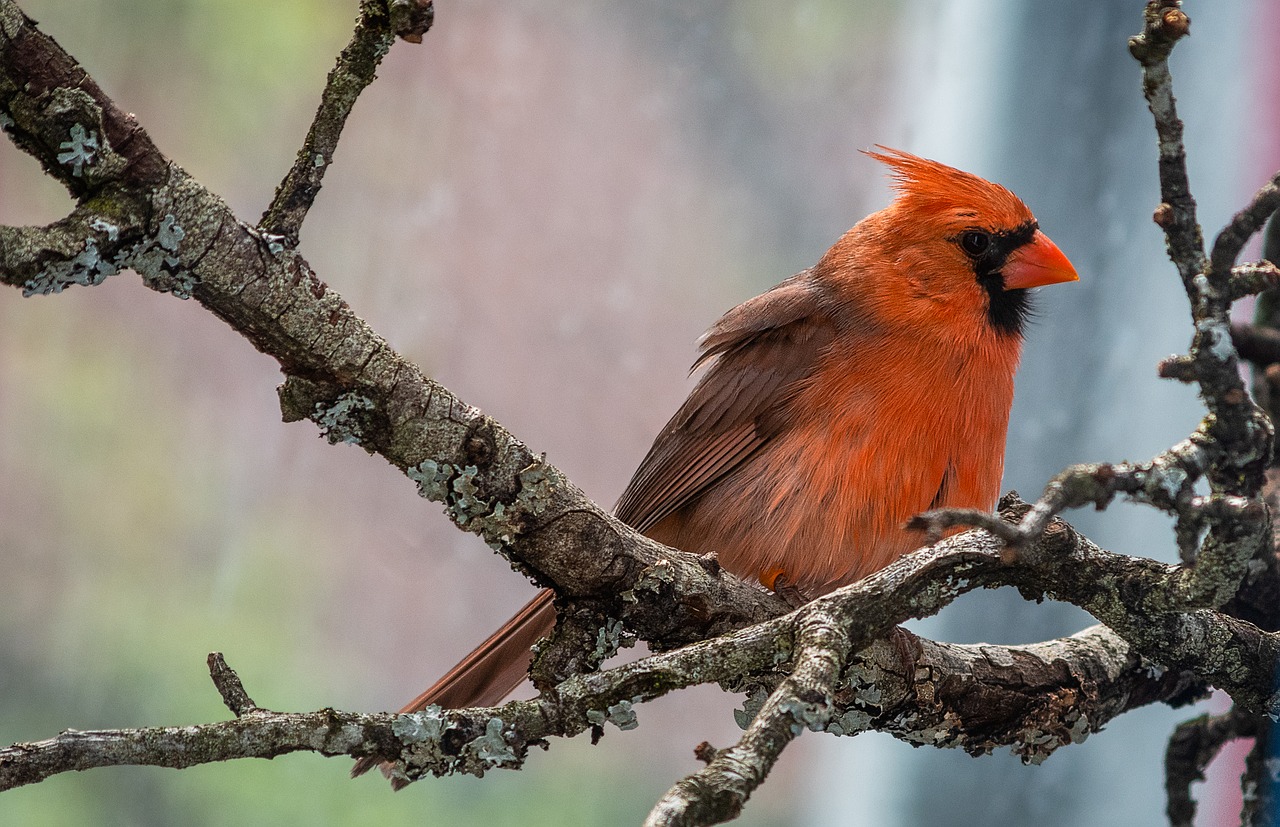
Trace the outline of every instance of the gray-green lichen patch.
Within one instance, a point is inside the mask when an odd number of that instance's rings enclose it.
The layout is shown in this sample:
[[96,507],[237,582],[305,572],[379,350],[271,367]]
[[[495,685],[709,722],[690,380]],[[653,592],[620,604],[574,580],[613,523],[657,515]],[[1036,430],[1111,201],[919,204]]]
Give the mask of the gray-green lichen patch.
[[103,255],[100,248],[102,241],[110,245],[118,240],[120,231],[118,227],[101,218],[95,218],[89,224],[89,228],[101,235],[89,235],[79,242],[80,246],[74,256],[49,263],[33,277],[24,282],[22,287],[24,296],[55,294],[72,285],[94,286],[101,283],[109,276],[114,275],[126,266],[125,253],[121,252],[109,258]]
[[661,559],[641,572],[634,585],[632,591],[646,590],[658,593],[664,584],[668,585],[674,582],[675,576],[675,567],[669,560]]
[[636,579],[632,587],[619,593],[619,598],[625,603],[634,604],[640,602],[636,592],[645,591],[660,595],[664,586],[669,586],[675,581],[676,571],[674,564],[668,560],[660,559],[644,569]]
[[522,484],[528,484],[517,495],[515,502],[508,504],[496,499],[488,499],[482,496],[478,482],[479,468],[474,465],[460,466],[427,458],[406,470],[406,475],[417,483],[420,496],[433,501],[445,503],[447,513],[456,524],[480,535],[493,549],[500,549],[513,542],[520,531],[522,514],[532,510],[542,508],[538,480],[545,480],[545,473],[533,466],[521,473]]
[[1023,762],[1029,764],[1040,764],[1059,748],[1074,743],[1083,743],[1089,736],[1092,730],[1089,720],[1084,712],[1075,708],[1069,708],[1064,711],[1061,720],[1051,722],[1050,727],[1043,729],[1031,725],[1017,733],[1018,738],[1012,747],[1012,752],[1020,757]]
[[482,777],[487,769],[503,766],[518,767],[521,761],[513,744],[514,732],[500,718],[492,717],[486,723],[484,733],[463,746],[461,753],[452,753],[444,743],[449,733],[457,733],[457,727],[450,722],[442,708],[434,704],[418,712],[399,715],[392,723],[392,732],[405,745],[405,758],[397,762],[393,776],[407,783],[428,771],[438,776],[460,771]]
[[953,748],[967,746],[962,736],[961,719],[953,711],[947,710],[940,720],[922,728],[918,728],[915,714],[904,714],[896,717],[891,724],[898,737],[909,743],[944,748]]
[[403,714],[392,723],[392,733],[405,744],[412,744],[430,741],[438,741],[449,727],[439,705],[433,704],[418,712]]
[[608,618],[604,626],[598,630],[594,646],[589,656],[592,663],[599,664],[617,652],[624,642],[624,628],[621,620]]
[[62,151],[56,156],[58,163],[72,167],[72,176],[81,177],[85,168],[93,165],[96,160],[101,149],[96,130],[86,130],[83,125],[76,123],[69,130],[70,140],[61,142],[59,146]]
[[767,691],[761,688],[754,692],[745,699],[742,708],[734,710],[734,718],[739,728],[745,730],[759,713],[768,697]]
[[871,715],[859,709],[850,709],[828,722],[826,726],[825,731],[837,736],[844,735],[853,735],[867,730],[870,726],[873,719]]
[[444,502],[449,492],[448,484],[455,472],[454,466],[448,463],[439,463],[432,459],[426,459],[417,465],[407,469],[406,474],[410,479],[417,483],[420,496],[435,502]]
[[588,723],[594,726],[600,726],[608,722],[624,731],[637,728],[639,724],[634,706],[644,699],[638,696],[629,700],[621,700],[607,707],[605,711],[593,709],[587,711],[586,716]]
[[89,235],[80,242],[75,254],[49,263],[22,285],[24,296],[56,294],[73,285],[95,286],[126,268],[135,269],[149,287],[185,299],[190,298],[197,281],[193,273],[182,265],[178,253],[185,232],[172,214],[167,214],[161,221],[154,236],[143,239],[107,257],[101,250],[103,243],[110,247],[120,238],[120,228],[101,218],[94,218],[88,226],[100,235]]
[[[868,667],[863,663],[855,661],[846,668],[843,676],[845,685],[855,692],[851,705],[878,714],[882,711],[883,693],[877,684],[881,677],[879,672]],[[930,675],[926,672],[920,680],[928,680]]]
[[365,420],[362,414],[375,408],[373,400],[354,392],[347,392],[339,396],[330,406],[320,402],[316,403],[310,417],[320,427],[322,435],[332,444],[359,444],[364,434]]
[[453,494],[451,506],[458,525],[465,525],[471,519],[490,512],[489,506],[478,498],[479,490],[475,484],[475,480],[479,469],[475,466],[466,466],[455,476],[451,483]]
[[198,281],[188,268],[183,267],[179,254],[180,243],[186,236],[186,232],[178,223],[174,215],[170,213],[163,217],[154,236],[137,243],[126,253],[125,264],[138,272],[148,286],[157,291],[171,293],[180,299],[189,299]]
[[551,503],[554,487],[546,471],[545,459],[541,457],[538,461],[528,466],[519,473],[518,478],[521,485],[517,500],[533,515],[541,515]]
[[76,285],[91,286],[100,284],[109,276],[120,272],[120,267],[116,260],[103,258],[99,251],[97,239],[91,237],[84,240],[84,245],[78,253],[70,259],[49,263],[37,274],[22,284],[23,297],[55,294],[70,286]]
[[797,697],[791,697],[779,703],[779,710],[792,718],[790,729],[792,736],[799,736],[806,729],[813,731],[823,731],[827,720],[829,706],[825,703],[818,703],[805,701]]
[[472,518],[472,526],[475,531],[486,538],[486,542],[491,548],[498,550],[514,541],[515,533],[512,529],[506,505],[501,502],[496,502],[493,507],[492,511]]
[[15,125],[14,119],[4,110],[0,110],[0,131],[6,131]]
[[273,255],[281,255],[285,250],[285,237],[281,235],[264,232],[259,233],[262,240],[266,245],[269,252]]
[[494,767],[506,765],[518,765],[519,760],[513,748],[507,741],[504,735],[504,722],[500,719],[495,717],[488,720],[485,734],[477,738],[468,746],[468,750],[481,762],[482,767]]

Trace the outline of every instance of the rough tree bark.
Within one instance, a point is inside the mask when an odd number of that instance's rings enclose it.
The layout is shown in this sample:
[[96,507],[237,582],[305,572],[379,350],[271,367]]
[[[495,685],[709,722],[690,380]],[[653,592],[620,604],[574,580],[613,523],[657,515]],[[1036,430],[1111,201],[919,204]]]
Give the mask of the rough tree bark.
[[[1255,327],[1229,327],[1231,302],[1280,284],[1280,272],[1266,260],[1236,264],[1243,246],[1280,204],[1279,174],[1205,248],[1189,184],[1166,58],[1190,24],[1175,0],[1150,2],[1131,46],[1156,123],[1162,199],[1154,214],[1191,305],[1194,326],[1188,353],[1161,364],[1161,375],[1197,385],[1207,410],[1202,424],[1183,441],[1148,462],[1068,467],[1030,504],[1008,494],[998,514],[936,512],[917,518],[923,533],[963,524],[977,528],[923,548],[869,578],[797,608],[723,573],[714,561],[657,545],[615,520],[497,422],[459,399],[396,353],[315,274],[297,248],[298,232],[319,189],[351,106],[396,38],[418,43],[433,21],[430,0],[364,0],[355,32],[329,78],[312,130],[261,221],[250,225],[158,151],[141,125],[118,108],[82,69],[9,0],[0,0],[0,129],[70,191],[77,205],[65,218],[45,227],[0,227],[0,280],[30,295],[55,293],[132,269],[153,289],[198,301],[281,366],[280,406],[286,421],[312,420],[331,443],[354,443],[394,464],[461,528],[476,533],[532,580],[556,591],[559,623],[532,670],[540,697],[488,709],[430,710],[410,715],[270,711],[257,707],[220,655],[210,655],[211,676],[234,719],[190,727],[78,732],[0,749],[0,790],[35,783],[57,773],[118,764],[178,766],[303,750],[393,760],[399,779],[517,767],[550,737],[635,725],[634,706],[685,686],[713,682],[746,694],[741,741],[725,749],[699,748],[707,767],[675,784],[651,811],[649,825],[710,824],[734,818],[790,741],[807,729],[849,735],[875,728],[917,745],[959,747],[977,756],[1005,746],[1036,763],[1143,703],[1184,703],[1217,686],[1236,703],[1229,715],[1190,722],[1176,732],[1169,751],[1170,819],[1188,825],[1195,808],[1186,788],[1230,737],[1255,737],[1280,710],[1273,679],[1280,654],[1277,566],[1270,517],[1271,421],[1239,379],[1237,348],[1264,367],[1280,354],[1266,300]],[[1001,586],[1081,606],[1103,623],[1069,638],[1027,646],[964,646],[919,639],[896,624],[937,612],[965,591]],[[1108,505],[1117,494],[1175,515],[1181,565],[1168,565],[1104,551],[1058,518],[1067,508]],[[648,641],[656,654],[624,666],[599,668],[629,635]],[[1261,753],[1250,762],[1246,819],[1267,812]],[[1258,383],[1265,402],[1276,377],[1267,369]]]

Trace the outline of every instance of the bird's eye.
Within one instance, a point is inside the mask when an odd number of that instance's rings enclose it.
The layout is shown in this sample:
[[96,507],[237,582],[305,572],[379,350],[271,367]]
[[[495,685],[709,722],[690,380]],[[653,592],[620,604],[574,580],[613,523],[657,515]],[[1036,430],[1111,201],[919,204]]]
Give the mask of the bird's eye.
[[991,236],[985,232],[973,230],[964,232],[959,241],[965,253],[972,257],[976,257],[980,256],[987,251],[991,243]]

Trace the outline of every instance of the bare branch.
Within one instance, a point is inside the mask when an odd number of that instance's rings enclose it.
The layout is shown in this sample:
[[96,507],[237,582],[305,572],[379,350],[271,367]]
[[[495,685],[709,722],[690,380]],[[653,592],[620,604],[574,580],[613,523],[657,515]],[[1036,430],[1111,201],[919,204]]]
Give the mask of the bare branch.
[[50,739],[33,743],[20,743],[0,750],[0,792],[38,782],[58,773],[110,766],[133,765],[159,766],[180,769],[207,763],[244,758],[270,758],[301,750],[332,756],[356,753],[365,742],[365,727],[379,722],[385,726],[391,715],[363,715],[324,710],[311,713],[283,713],[263,712],[224,722],[189,726],[120,730],[83,731],[67,730]]
[[326,81],[320,104],[303,145],[292,168],[279,186],[272,201],[258,225],[262,232],[283,238],[290,247],[297,245],[300,228],[321,187],[323,177],[330,164],[346,121],[360,93],[374,80],[377,67],[388,52],[397,34],[413,42],[419,42],[433,20],[431,0],[410,3],[403,0],[390,4],[405,11],[415,7],[420,17],[418,24],[393,30],[392,13],[386,3],[364,0],[351,40],[340,54]]
[[1188,33],[1190,23],[1177,0],[1155,0],[1146,6],[1143,32],[1129,40],[1130,53],[1142,64],[1143,91],[1153,115],[1158,139],[1158,161],[1162,203],[1158,211],[1158,222],[1165,231],[1169,254],[1189,291],[1193,277],[1204,271],[1204,242],[1196,215],[1196,206],[1190,190],[1183,139],[1183,125],[1177,114],[1167,59],[1177,41]]
[[[61,772],[125,764],[183,768],[209,762],[310,750],[325,755],[400,755],[399,782],[426,774],[483,773],[492,768],[519,768],[533,746],[552,736],[571,736],[608,723],[626,730],[635,725],[635,704],[690,683],[722,679],[753,670],[776,689],[774,724],[818,723],[833,734],[853,734],[871,724],[914,743],[959,747],[977,755],[1008,744],[1028,762],[1039,762],[1060,746],[1082,740],[1122,712],[1153,701],[1184,702],[1196,695],[1198,684],[1187,675],[1157,669],[1101,626],[1062,640],[1022,647],[943,645],[904,634],[905,642],[879,643],[858,653],[844,674],[845,686],[820,714],[793,700],[812,696],[812,684],[831,685],[824,659],[848,646],[839,627],[822,631],[826,609],[807,609],[791,617],[599,673],[570,679],[546,697],[487,709],[441,711],[435,708],[409,715],[357,714],[325,710],[313,713],[277,713],[259,709],[234,721],[194,726],[64,733],[47,741],[0,749],[0,791],[32,783]],[[787,628],[806,622],[816,677],[802,668],[790,677],[776,671],[796,645]]]
[[806,729],[822,731],[833,716],[835,685],[842,671],[849,642],[842,618],[821,608],[801,610],[797,640],[796,670],[771,694],[736,745],[718,752],[708,766],[678,782],[656,805],[645,822],[646,827],[670,827],[714,824],[737,818],[752,792],[764,781],[786,745]]
[[1205,780],[1204,771],[1230,740],[1256,737],[1259,718],[1234,709],[1227,713],[1215,716],[1203,715],[1179,725],[1171,737],[1165,753],[1166,788],[1167,798],[1166,812],[1172,827],[1193,827],[1196,810],[1196,805],[1190,791],[1190,784]]
[[229,710],[238,718],[248,714],[266,712],[256,705],[245,689],[239,677],[226,662],[221,652],[213,652],[208,657],[208,663],[211,679]]
[[[1268,259],[1237,265],[1232,268],[1228,299],[1233,302],[1245,297],[1280,287],[1280,269]],[[1268,226],[1277,226],[1273,221]]]
[[1273,328],[1241,323],[1231,325],[1232,340],[1241,357],[1260,367],[1280,363],[1280,332]]
[[1215,240],[1210,256],[1210,273],[1226,273],[1230,271],[1244,246],[1253,235],[1263,228],[1269,218],[1280,206],[1280,171],[1255,194],[1247,206],[1235,214]]

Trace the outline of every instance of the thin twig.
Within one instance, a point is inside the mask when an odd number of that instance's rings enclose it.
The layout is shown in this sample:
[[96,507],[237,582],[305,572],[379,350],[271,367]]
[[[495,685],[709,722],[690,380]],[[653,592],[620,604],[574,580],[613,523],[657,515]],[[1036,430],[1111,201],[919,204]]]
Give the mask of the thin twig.
[[[296,246],[301,226],[319,191],[347,119],[360,93],[375,79],[377,67],[390,48],[396,35],[386,3],[365,0],[350,41],[340,54],[333,69],[329,73],[320,104],[303,145],[292,167],[277,189],[272,202],[259,221],[259,229],[265,233],[283,238],[289,246]],[[427,10],[426,26],[430,25],[430,1],[424,3]],[[415,36],[419,42],[424,28]],[[401,0],[400,6],[409,5]]]
[[645,827],[692,827],[724,822],[738,817],[752,792],[763,782],[788,743],[807,729],[821,731],[832,716],[834,691],[847,655],[849,640],[843,623],[836,615],[818,609],[804,610],[797,637],[796,669],[769,697],[736,745],[718,751],[707,766],[681,780],[659,800],[645,821]]
[[238,718],[248,714],[259,713],[265,711],[256,705],[245,689],[241,680],[237,674],[226,662],[222,653],[214,652],[209,654],[207,661],[212,681],[229,710]]
[[1244,714],[1235,708],[1226,713],[1214,716],[1203,715],[1179,725],[1170,738],[1165,755],[1165,782],[1167,798],[1166,813],[1172,827],[1193,827],[1197,804],[1191,794],[1191,783],[1205,781],[1205,770],[1226,744],[1233,740],[1256,736],[1259,716]]
[[1262,229],[1270,217],[1280,206],[1280,171],[1255,194],[1247,206],[1235,214],[1215,239],[1210,256],[1210,273],[1225,273],[1230,271],[1244,246],[1252,236]]
[[[1243,263],[1232,268],[1228,299],[1233,302],[1245,297],[1280,287],[1280,268],[1267,258],[1260,261]],[[1268,222],[1268,227],[1280,226],[1273,220]]]
[[1176,42],[1189,32],[1190,23],[1177,0],[1155,0],[1146,6],[1143,32],[1129,40],[1130,53],[1141,63],[1143,91],[1154,118],[1158,141],[1158,164],[1162,204],[1160,211],[1170,257],[1178,268],[1184,283],[1189,289],[1193,278],[1204,270],[1204,244],[1189,183],[1183,139],[1183,125],[1177,114],[1167,59]]
[[1241,357],[1251,362],[1256,366],[1264,368],[1268,365],[1280,363],[1280,330],[1269,327],[1260,327],[1252,324],[1236,323],[1231,326],[1232,340]]

